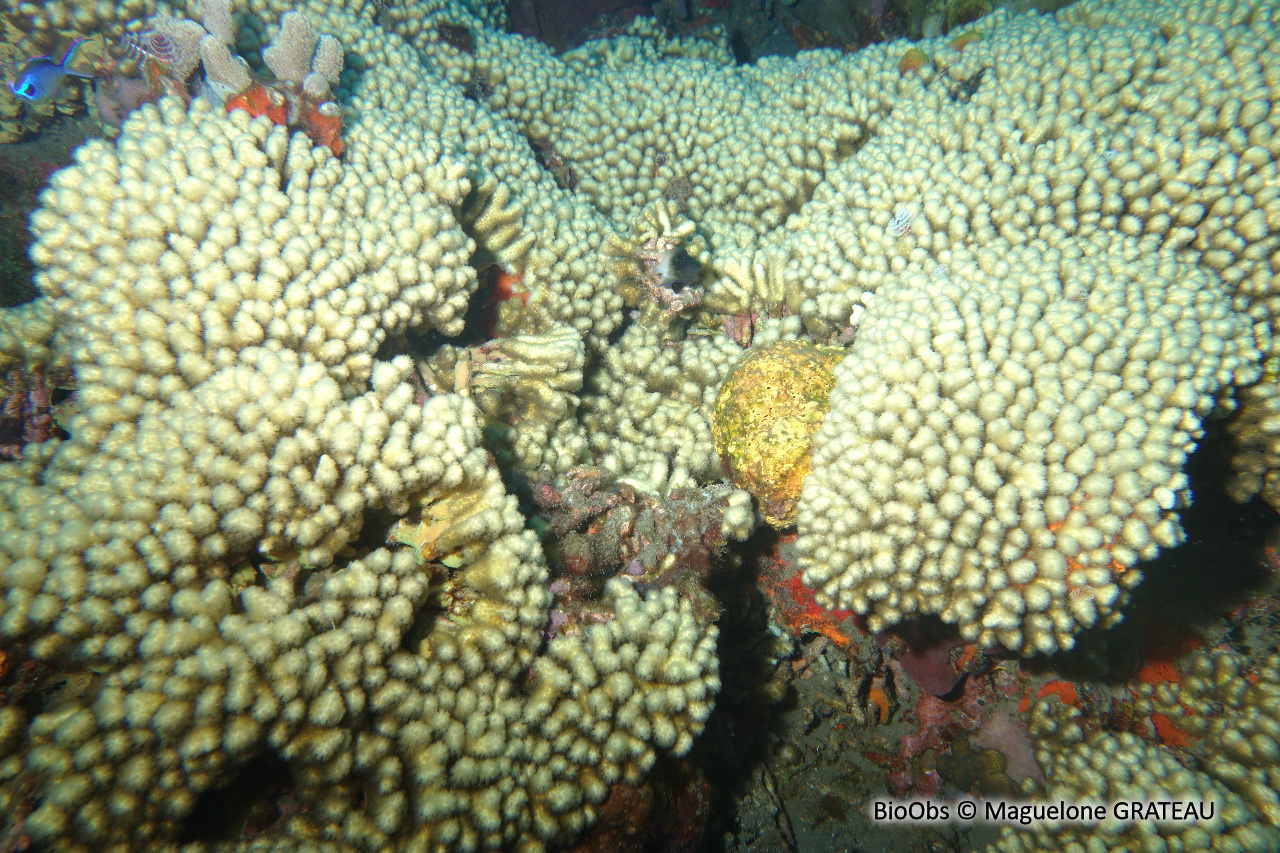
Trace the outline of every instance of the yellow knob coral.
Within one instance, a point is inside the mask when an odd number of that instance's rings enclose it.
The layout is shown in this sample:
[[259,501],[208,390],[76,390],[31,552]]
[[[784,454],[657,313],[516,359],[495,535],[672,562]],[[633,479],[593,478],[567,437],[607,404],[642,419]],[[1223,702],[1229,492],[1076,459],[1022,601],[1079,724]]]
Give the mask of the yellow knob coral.
[[844,350],[797,341],[782,341],[746,355],[733,370],[717,396],[712,431],[714,443],[732,481],[758,498],[766,521],[777,529],[794,524],[803,480],[810,470],[810,446],[828,410],[828,398],[834,383],[834,367],[844,356]]

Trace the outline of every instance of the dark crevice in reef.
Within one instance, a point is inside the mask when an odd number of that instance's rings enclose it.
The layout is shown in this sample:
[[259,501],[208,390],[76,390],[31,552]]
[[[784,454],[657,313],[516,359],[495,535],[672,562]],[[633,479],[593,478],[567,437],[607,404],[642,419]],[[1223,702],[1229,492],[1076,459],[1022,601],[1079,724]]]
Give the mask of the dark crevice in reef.
[[1110,629],[1089,629],[1078,634],[1075,648],[1048,658],[1033,658],[1023,664],[1030,670],[1052,669],[1065,678],[1119,682],[1130,679],[1145,662],[1148,652],[1160,651],[1181,637],[1221,630],[1221,616],[1277,583],[1263,555],[1264,546],[1274,543],[1279,515],[1258,497],[1242,505],[1227,495],[1226,484],[1231,475],[1232,441],[1221,420],[1206,423],[1206,434],[1183,467],[1189,479],[1192,504],[1177,511],[1187,538],[1182,545],[1164,550],[1153,560],[1137,564],[1144,575],[1123,611],[1125,620]]
[[414,612],[414,618],[402,636],[400,649],[412,655],[419,655],[421,644],[435,629],[438,622],[446,612],[439,599],[438,595],[432,595],[426,600],[418,604]]
[[753,579],[759,563],[752,557],[768,550],[776,540],[776,533],[770,528],[760,528],[744,543],[731,544],[733,554],[743,559],[740,567],[714,573],[707,579],[707,588],[723,608],[717,623],[720,633],[718,647],[722,687],[703,734],[695,740],[690,758],[705,774],[710,784],[709,825],[704,837],[704,851],[723,850],[721,840],[726,832],[733,830],[737,799],[749,790],[776,743],[779,717],[795,709],[796,693],[791,689],[780,702],[770,695],[770,682],[774,680],[768,602]]
[[294,782],[283,760],[271,752],[265,752],[249,761],[224,785],[207,790],[200,795],[180,834],[179,843],[228,841],[254,837],[275,828],[305,808],[297,795]]
[[408,329],[401,335],[388,337],[374,354],[378,361],[387,361],[399,354],[408,353],[416,359],[425,359],[431,356],[443,345],[448,344],[458,347],[465,347],[486,342],[492,338],[496,304],[495,291],[498,282],[497,273],[502,271],[490,254],[481,248],[472,258],[469,264],[477,270],[479,285],[469,299],[462,332],[451,338],[434,329],[421,330]]
[[[12,217],[0,216],[0,283],[0,307],[14,307],[35,299],[38,293],[32,281],[34,266],[27,257],[31,238],[24,222],[15,222]],[[0,171],[0,181],[5,176]]]
[[734,59],[735,65],[744,66],[753,64],[755,60],[751,46],[745,34],[740,30],[736,28],[729,32],[729,47]]

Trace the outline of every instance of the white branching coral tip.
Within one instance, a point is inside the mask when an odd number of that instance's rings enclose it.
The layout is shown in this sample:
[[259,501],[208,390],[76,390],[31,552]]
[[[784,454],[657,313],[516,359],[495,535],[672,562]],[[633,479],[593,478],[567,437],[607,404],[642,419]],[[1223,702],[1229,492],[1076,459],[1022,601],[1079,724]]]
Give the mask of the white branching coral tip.
[[[313,27],[304,14],[291,10],[282,16],[279,31],[269,46],[262,51],[263,60],[277,79],[301,85],[305,77],[312,69],[312,60],[316,50],[318,39]],[[339,46],[339,59],[342,54]]]

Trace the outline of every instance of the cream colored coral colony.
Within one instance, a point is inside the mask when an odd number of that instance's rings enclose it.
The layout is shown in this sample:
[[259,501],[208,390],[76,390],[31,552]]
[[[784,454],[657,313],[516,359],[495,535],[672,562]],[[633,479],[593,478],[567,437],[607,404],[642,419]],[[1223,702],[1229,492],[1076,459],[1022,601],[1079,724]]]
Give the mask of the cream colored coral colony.
[[[708,427],[717,390],[742,352],[741,316],[759,315],[753,347],[784,339],[847,342],[798,512],[804,578],[823,603],[864,612],[874,630],[923,613],[957,625],[965,638],[1026,653],[1067,648],[1082,627],[1115,623],[1145,559],[1181,540],[1178,511],[1190,498],[1183,466],[1211,411],[1260,377],[1277,307],[1280,6],[1272,2],[1082,1],[1055,15],[997,13],[973,25],[982,37],[957,52],[939,39],[916,44],[931,60],[914,72],[899,69],[904,43],[734,65],[723,43],[669,38],[648,23],[562,55],[496,28],[498,15],[451,0],[412,5],[313,1],[298,9],[360,63],[332,91],[347,111],[342,159],[261,119],[170,99],[137,111],[114,142],[90,141],[52,181],[31,221],[38,301],[0,313],[0,363],[74,367],[77,392],[67,440],[28,447],[20,461],[0,465],[0,634],[73,684],[31,718],[17,705],[0,708],[0,800],[36,840],[67,850],[125,850],[174,843],[198,796],[269,752],[287,763],[306,811],[260,842],[334,849],[540,850],[587,827],[615,780],[640,780],[662,750],[683,754],[702,729],[719,686],[715,629],[671,590],[646,595],[615,579],[597,605],[612,619],[540,650],[550,602],[542,550],[481,442],[483,414],[512,424],[515,467],[529,474],[597,461],[638,488],[657,492],[722,478]],[[479,281],[470,262],[479,250],[519,276],[529,299],[500,311],[498,349],[450,356],[455,381],[416,395],[406,333],[457,334]],[[703,300],[670,316],[633,304],[618,259],[661,231],[702,264]],[[372,513],[434,518],[432,551],[450,555],[450,619],[425,619],[443,589],[409,549],[359,544]],[[241,46],[268,44],[286,7],[259,0],[240,6]],[[304,564],[301,575],[238,572],[246,556]],[[1250,450],[1242,490],[1265,481],[1274,447]],[[470,28],[473,53],[438,37],[441,22]],[[152,11],[97,3],[96,18],[115,21]],[[735,498],[724,528],[745,538],[744,498]],[[545,169],[531,142],[573,168]],[[47,3],[45,25],[71,12]]]

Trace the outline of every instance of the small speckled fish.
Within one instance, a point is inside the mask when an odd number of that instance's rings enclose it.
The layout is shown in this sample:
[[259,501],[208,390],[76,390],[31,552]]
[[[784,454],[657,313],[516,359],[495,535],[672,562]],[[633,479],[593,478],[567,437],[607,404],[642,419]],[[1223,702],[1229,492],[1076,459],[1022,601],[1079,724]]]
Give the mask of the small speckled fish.
[[60,87],[64,78],[69,75],[86,79],[92,79],[93,75],[69,70],[66,66],[80,46],[85,43],[85,39],[77,39],[68,49],[62,61],[54,62],[49,56],[40,56],[29,59],[19,72],[15,80],[9,83],[10,90],[17,98],[32,104],[39,104],[54,96]]

